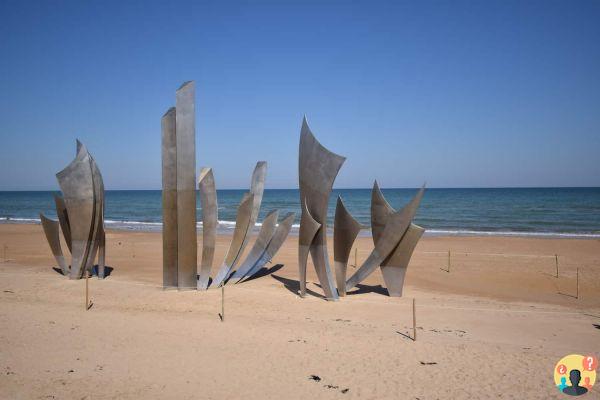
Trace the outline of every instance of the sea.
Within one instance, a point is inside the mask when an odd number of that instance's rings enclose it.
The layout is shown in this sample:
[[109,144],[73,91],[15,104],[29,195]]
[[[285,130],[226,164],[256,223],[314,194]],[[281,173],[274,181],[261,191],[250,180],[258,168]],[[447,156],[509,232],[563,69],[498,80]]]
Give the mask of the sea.
[[[426,235],[472,235],[600,238],[600,188],[431,188],[426,191],[414,222],[426,228]],[[106,195],[105,223],[107,228],[140,231],[160,231],[162,226],[161,190],[107,190]],[[26,223],[39,224],[39,212],[56,219],[53,196],[53,191],[0,191],[0,223]],[[330,197],[328,213],[328,230],[332,232],[336,198],[341,196],[347,208],[358,221],[366,227],[360,235],[369,236],[371,189],[334,189]],[[295,189],[266,189],[257,226],[266,213],[277,208],[280,217],[289,212],[296,212],[296,220],[292,229],[292,235],[297,234],[300,214],[299,191]],[[237,208],[245,190],[218,190],[219,234],[229,234],[233,232]],[[403,207],[416,194],[417,189],[381,189],[390,204],[396,209]],[[198,227],[201,231],[201,209],[198,197],[197,211]]]

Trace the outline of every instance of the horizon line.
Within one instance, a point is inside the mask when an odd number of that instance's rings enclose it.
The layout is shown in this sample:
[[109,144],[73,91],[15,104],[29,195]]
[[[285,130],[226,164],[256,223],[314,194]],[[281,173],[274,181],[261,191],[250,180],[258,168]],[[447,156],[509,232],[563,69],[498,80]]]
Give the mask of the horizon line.
[[[469,187],[458,186],[454,187],[426,187],[426,191],[428,189],[598,189],[600,186],[475,186]],[[60,191],[60,187],[55,189],[24,189],[8,190],[0,189],[0,193],[5,192],[47,192]],[[371,190],[371,187],[335,187],[331,190]],[[105,189],[105,191],[162,191],[162,189]],[[379,187],[384,190],[405,189],[417,190],[421,187],[383,187]],[[216,191],[241,191],[248,190],[248,188],[221,188]],[[263,190],[299,190],[299,188],[266,188]]]

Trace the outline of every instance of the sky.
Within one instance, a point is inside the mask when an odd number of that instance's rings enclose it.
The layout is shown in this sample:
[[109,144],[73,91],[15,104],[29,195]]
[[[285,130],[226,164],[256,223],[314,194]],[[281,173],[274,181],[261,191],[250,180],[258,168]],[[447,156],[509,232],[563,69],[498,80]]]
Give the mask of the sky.
[[302,118],[305,114],[313,132],[325,147],[347,157],[334,186],[341,188],[369,188],[376,178],[382,187],[417,187],[426,181],[429,187],[600,186],[600,1],[456,1],[248,2],[54,1],[0,1],[0,190],[57,190],[55,175],[75,156],[75,138],[82,139],[98,163],[107,189],[161,189],[161,115],[175,103],[175,90],[186,80],[196,81],[196,167],[212,166],[218,188],[247,188],[256,161],[268,161],[267,188],[297,188],[298,143]]

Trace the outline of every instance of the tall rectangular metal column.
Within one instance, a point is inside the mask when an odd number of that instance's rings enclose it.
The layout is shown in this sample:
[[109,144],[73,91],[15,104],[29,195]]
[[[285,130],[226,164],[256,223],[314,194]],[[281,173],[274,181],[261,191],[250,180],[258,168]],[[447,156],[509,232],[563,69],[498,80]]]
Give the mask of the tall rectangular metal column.
[[176,92],[176,138],[177,156],[176,160],[177,188],[177,271],[179,289],[197,289],[197,245],[196,222],[196,181],[195,170],[196,166],[195,157],[195,83],[191,81],[183,84]]
[[164,115],[161,120],[162,136],[162,184],[163,188],[162,192],[163,214],[163,288],[177,288],[178,284],[177,252],[178,246],[178,229],[177,206],[177,156],[176,133],[176,124],[175,120],[176,116],[175,108],[171,107]]

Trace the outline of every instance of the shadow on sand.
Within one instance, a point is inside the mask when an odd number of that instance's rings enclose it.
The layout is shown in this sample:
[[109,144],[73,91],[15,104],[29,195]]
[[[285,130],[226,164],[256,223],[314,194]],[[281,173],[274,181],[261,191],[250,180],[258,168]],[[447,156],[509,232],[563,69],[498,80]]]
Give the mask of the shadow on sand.
[[[297,280],[290,279],[275,275],[270,275],[275,279],[283,284],[285,288],[294,294],[299,295],[300,286],[299,285],[299,281]],[[306,292],[312,296],[322,299],[326,299],[324,295],[319,294],[307,288]]]
[[282,264],[276,264],[269,268],[265,267],[262,268],[256,273],[247,279],[246,279],[238,283],[242,283],[250,281],[264,277],[272,274],[276,272],[281,269],[284,265]]
[[[105,266],[105,278],[111,275],[111,274],[114,269],[114,268],[109,266]],[[95,265],[92,270],[92,275],[90,276],[98,276],[98,265]],[[52,269],[56,272],[61,275],[64,275],[62,269],[61,269],[57,267],[53,267]]]
[[[388,290],[380,285],[372,285],[359,284],[350,291],[345,294],[349,296],[352,295],[371,293],[375,293],[380,295],[389,296]],[[320,284],[316,283],[314,284],[320,288],[322,288]]]

